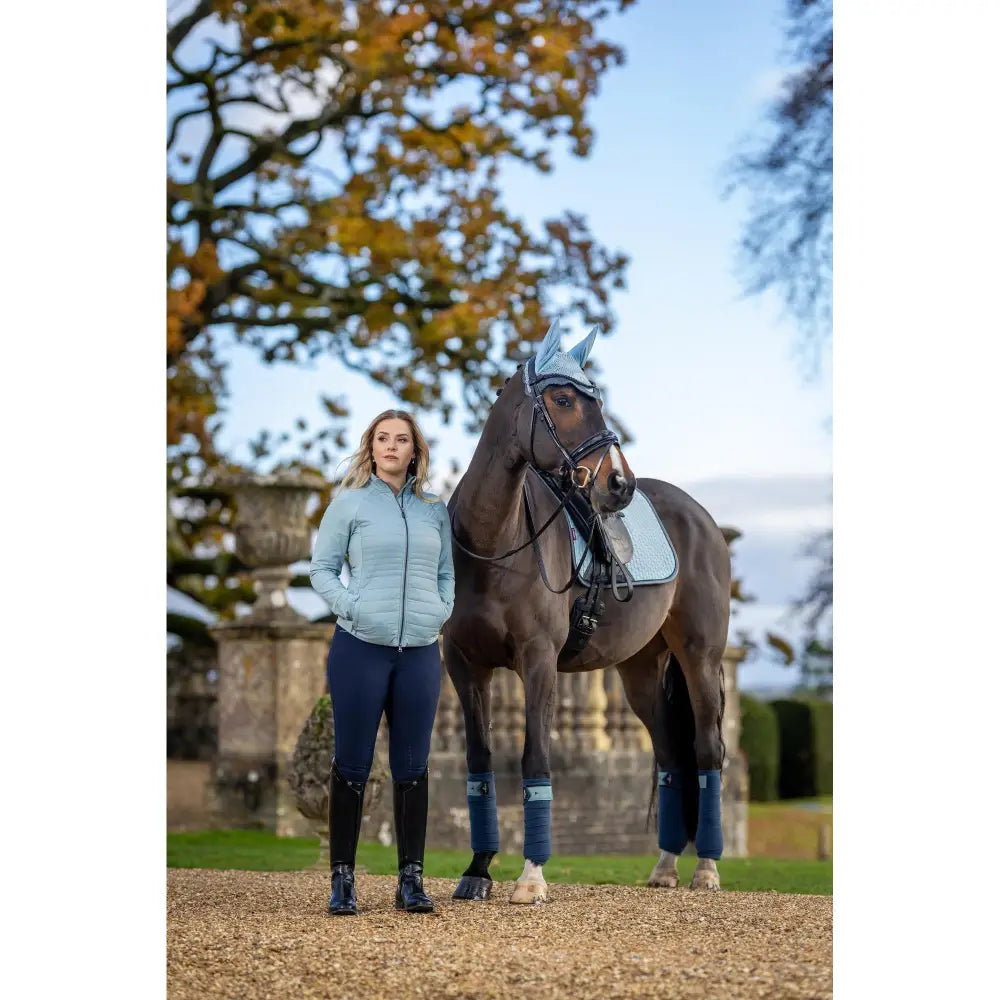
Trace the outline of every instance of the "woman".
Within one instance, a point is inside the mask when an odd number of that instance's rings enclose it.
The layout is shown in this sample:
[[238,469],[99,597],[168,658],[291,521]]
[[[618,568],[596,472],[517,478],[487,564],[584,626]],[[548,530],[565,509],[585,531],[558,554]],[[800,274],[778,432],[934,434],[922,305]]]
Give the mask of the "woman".
[[[389,750],[399,871],[395,908],[420,913],[433,911],[433,903],[423,890],[422,876],[428,800],[427,763],[441,677],[438,636],[454,605],[454,576],[449,518],[445,504],[424,490],[429,462],[427,443],[410,414],[389,409],[372,420],[350,462],[341,488],[324,514],[315,543],[310,570],[310,582],[338,618],[327,664],[328,685],[333,706],[335,742],[330,784],[331,915],[357,915],[354,868],[364,795],[382,712],[389,724]],[[339,577],[346,562],[351,577],[345,588]]]

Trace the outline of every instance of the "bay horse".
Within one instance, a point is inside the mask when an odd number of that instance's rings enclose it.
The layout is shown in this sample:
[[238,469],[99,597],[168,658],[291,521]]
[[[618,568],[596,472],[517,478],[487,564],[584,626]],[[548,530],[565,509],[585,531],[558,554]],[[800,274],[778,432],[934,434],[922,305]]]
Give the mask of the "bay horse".
[[[521,763],[524,817],[524,867],[509,901],[530,904],[548,899],[543,867],[550,855],[551,800],[550,739],[555,705],[557,673],[617,668],[628,703],[650,734],[658,773],[660,854],[646,884],[653,887],[677,887],[677,857],[693,838],[698,858],[691,888],[718,889],[720,882],[716,861],[722,854],[721,812],[722,724],[724,697],[722,658],[727,640],[730,605],[730,555],[723,534],[708,512],[680,488],[656,479],[636,479],[622,454],[617,436],[605,425],[599,391],[582,370],[596,338],[596,328],[569,352],[561,352],[559,324],[554,324],[535,354],[508,379],[491,408],[470,464],[449,501],[456,580],[455,609],[443,629],[443,655],[463,711],[469,775],[467,789],[473,858],[453,895],[457,899],[486,899],[493,885],[487,868],[500,847],[490,740],[492,670],[510,668],[524,686],[525,736]],[[677,573],[669,583],[636,586],[627,603],[611,599],[592,639],[578,652],[566,645],[574,601],[587,590],[577,582],[558,591],[574,572],[571,546],[561,510],[571,492],[583,496],[597,515],[611,514],[628,506],[638,485],[666,527],[677,555]],[[561,502],[536,473],[558,476],[565,489]]]

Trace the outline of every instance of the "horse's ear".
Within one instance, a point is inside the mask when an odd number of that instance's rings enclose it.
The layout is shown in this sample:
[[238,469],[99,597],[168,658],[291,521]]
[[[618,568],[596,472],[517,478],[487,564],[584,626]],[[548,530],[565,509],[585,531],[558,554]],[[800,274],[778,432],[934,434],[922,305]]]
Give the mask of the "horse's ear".
[[538,349],[535,360],[535,371],[541,371],[547,363],[561,349],[561,332],[557,318],[552,325]]
[[594,326],[587,337],[580,342],[567,352],[577,363],[582,369],[595,343],[599,328],[598,326]]

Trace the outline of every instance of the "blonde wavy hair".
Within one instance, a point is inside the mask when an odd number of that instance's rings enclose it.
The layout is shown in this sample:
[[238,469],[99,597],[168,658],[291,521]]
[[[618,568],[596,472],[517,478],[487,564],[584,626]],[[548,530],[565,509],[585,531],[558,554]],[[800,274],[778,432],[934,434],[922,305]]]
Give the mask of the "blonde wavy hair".
[[414,455],[407,469],[408,475],[415,476],[413,492],[424,501],[431,502],[424,492],[427,483],[429,464],[429,448],[427,442],[411,414],[405,411],[393,409],[387,409],[375,417],[364,431],[359,448],[349,457],[347,470],[335,493],[365,487],[375,472],[373,453],[374,436],[379,423],[389,419],[402,419],[409,425],[414,447]]

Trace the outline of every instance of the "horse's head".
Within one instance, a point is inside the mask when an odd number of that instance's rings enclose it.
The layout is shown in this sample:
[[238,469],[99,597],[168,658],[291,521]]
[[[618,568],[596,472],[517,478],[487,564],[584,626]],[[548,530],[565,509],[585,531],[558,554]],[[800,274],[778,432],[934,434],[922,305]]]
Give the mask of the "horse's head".
[[587,495],[595,510],[606,514],[622,509],[630,503],[635,487],[635,479],[621,451],[617,437],[604,421],[600,391],[582,370],[596,339],[597,328],[567,353],[560,350],[560,330],[557,322],[550,329],[535,355],[518,372],[503,395],[521,393],[518,409],[516,437],[517,456],[538,469],[561,475]]

